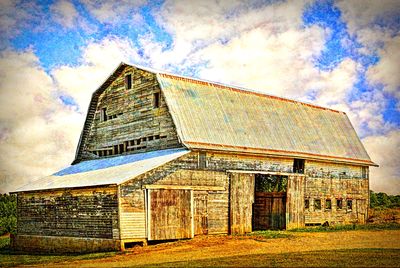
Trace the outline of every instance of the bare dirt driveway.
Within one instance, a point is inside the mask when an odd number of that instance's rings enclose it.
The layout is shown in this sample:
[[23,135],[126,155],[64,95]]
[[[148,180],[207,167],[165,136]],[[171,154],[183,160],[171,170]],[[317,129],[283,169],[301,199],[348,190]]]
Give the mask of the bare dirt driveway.
[[116,267],[147,266],[165,266],[169,267],[184,266],[232,266],[236,267],[251,266],[296,266],[300,267],[309,266],[352,266],[369,267],[384,266],[400,267],[400,230],[364,231],[352,231],[301,233],[286,233],[289,237],[270,239],[254,236],[213,236],[197,237],[192,240],[179,241],[142,247],[136,247],[129,251],[112,257],[97,259],[58,263],[47,263],[45,267],[60,267],[64,266],[83,267]]

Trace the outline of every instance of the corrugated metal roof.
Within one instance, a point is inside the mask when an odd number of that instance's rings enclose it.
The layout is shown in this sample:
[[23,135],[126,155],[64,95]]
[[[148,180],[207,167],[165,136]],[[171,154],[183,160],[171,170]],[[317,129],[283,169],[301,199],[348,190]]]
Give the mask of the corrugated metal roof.
[[171,113],[182,141],[188,148],[228,150],[233,151],[264,153],[282,155],[288,155],[321,159],[334,159],[342,161],[373,165],[368,155],[345,113],[309,104],[218,84],[193,79],[158,73],[157,76]]
[[178,149],[172,149],[136,154],[115,157],[81,162],[60,171],[50,176],[37,180],[26,185],[16,191],[16,192],[40,190],[64,188],[70,188],[90,186],[108,185],[113,184],[120,184],[124,182],[173,160],[188,153],[189,150],[180,148]]

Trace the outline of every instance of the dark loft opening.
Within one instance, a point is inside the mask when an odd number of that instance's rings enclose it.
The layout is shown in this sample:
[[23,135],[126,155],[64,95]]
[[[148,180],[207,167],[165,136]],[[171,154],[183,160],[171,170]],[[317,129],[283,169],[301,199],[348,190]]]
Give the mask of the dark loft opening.
[[132,76],[133,75],[129,74],[125,76],[125,88],[127,89],[131,89],[132,87]]
[[296,173],[301,173],[303,174],[304,172],[305,160],[303,159],[294,159],[293,168],[293,172]]
[[159,92],[155,92],[153,95],[153,100],[154,98],[153,102],[154,108],[156,108],[160,107],[160,94]]

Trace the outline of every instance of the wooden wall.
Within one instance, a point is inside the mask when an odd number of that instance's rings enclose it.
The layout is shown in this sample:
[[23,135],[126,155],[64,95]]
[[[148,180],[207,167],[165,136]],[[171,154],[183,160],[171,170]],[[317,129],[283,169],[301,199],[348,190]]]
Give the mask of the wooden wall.
[[[129,153],[142,152],[176,147],[180,146],[173,122],[158,84],[155,74],[140,70],[134,67],[126,67],[120,76],[116,78],[112,84],[100,95],[96,110],[95,115],[86,144],[84,144],[84,156],[87,158],[93,158],[125,153]],[[132,75],[132,89],[125,89],[125,77],[128,73]],[[155,108],[153,93],[160,92],[160,106]],[[105,107],[108,120],[103,121],[102,111]]]
[[41,191],[25,193],[18,193],[17,202],[18,219],[17,220],[17,231],[18,235],[60,236],[73,237],[119,239],[117,190],[116,187],[95,187],[88,188],[65,190]]
[[[205,167],[199,164],[199,152],[192,152],[163,166],[148,172],[122,185],[120,189],[121,205],[121,223],[128,219],[131,223],[130,228],[121,226],[121,238],[146,238],[146,231],[144,223],[146,208],[144,190],[147,186],[159,186],[172,187],[193,190],[194,201],[195,234],[202,234],[229,233],[229,220],[239,215],[241,219],[251,221],[251,215],[244,217],[234,212],[229,217],[230,209],[236,201],[232,201],[232,194],[236,193],[240,198],[251,198],[253,193],[249,192],[245,195],[241,186],[238,191],[229,191],[230,184],[227,170],[253,170],[257,171],[290,172],[293,166],[293,159],[277,158],[220,153],[215,152],[206,154],[206,163]],[[346,223],[365,216],[368,204],[363,201],[354,201],[353,210],[349,211],[344,210],[340,211],[335,211],[335,196],[357,200],[368,200],[368,179],[361,179],[361,167],[342,164],[331,164],[320,162],[306,161],[306,174],[290,176],[288,182],[286,216],[287,228],[301,227],[308,223],[322,223],[326,221],[334,223]],[[322,209],[318,211],[313,210],[312,200],[317,197],[322,199],[322,207],[326,196],[332,200],[332,210]],[[311,199],[310,209],[304,209],[305,199]],[[326,177],[311,177],[312,174],[321,174]],[[335,178],[337,174],[343,174],[339,177]]]

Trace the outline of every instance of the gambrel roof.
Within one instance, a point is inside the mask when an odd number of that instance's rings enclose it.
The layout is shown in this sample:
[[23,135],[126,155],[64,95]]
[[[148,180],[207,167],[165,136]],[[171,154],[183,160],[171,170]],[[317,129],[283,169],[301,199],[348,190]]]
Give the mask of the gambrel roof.
[[159,84],[176,127],[178,135],[184,146],[190,149],[213,150],[258,154],[343,162],[365,165],[377,165],[372,162],[349,120],[344,112],[334,110],[306,103],[213,82],[173,75],[133,65],[122,63],[93,95],[86,122],[77,151],[76,159],[79,159],[82,148],[82,141],[89,130],[90,122],[93,118],[98,97],[127,66],[132,66],[156,74]]

